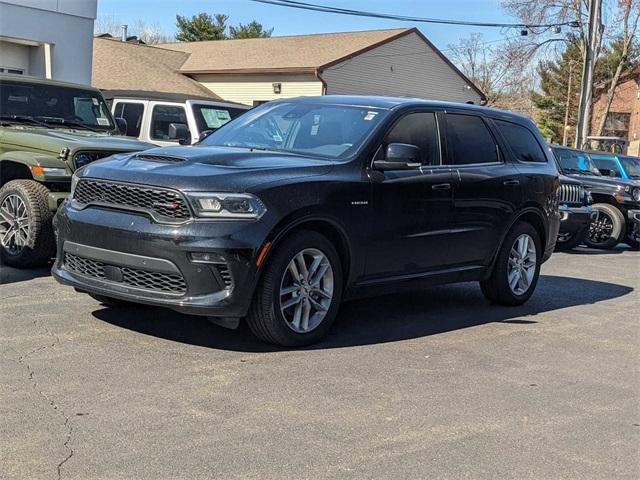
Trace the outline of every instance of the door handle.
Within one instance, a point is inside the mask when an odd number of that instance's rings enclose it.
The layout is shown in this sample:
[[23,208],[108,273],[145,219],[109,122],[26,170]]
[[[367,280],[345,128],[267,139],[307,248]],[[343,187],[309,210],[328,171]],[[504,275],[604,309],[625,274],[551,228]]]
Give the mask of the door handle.
[[517,186],[520,184],[520,180],[510,179],[509,180],[505,180],[503,183],[503,185],[508,186]]
[[436,184],[432,185],[432,189],[435,190],[450,190],[451,188],[451,184],[449,183],[443,183],[441,184]]

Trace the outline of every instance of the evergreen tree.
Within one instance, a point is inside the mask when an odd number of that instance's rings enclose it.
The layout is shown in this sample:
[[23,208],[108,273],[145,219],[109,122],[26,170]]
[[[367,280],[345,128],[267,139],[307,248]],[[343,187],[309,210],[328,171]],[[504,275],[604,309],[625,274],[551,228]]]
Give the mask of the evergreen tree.
[[235,27],[231,26],[229,29],[229,37],[233,39],[260,38],[272,37],[271,36],[273,29],[265,30],[262,24],[258,23],[258,22],[254,20],[247,24],[240,24]]
[[175,38],[179,41],[185,42],[211,40],[222,40],[227,38],[225,33],[228,16],[223,14],[215,14],[213,17],[205,12],[194,16],[189,19],[180,15],[176,15],[176,24],[178,31]]

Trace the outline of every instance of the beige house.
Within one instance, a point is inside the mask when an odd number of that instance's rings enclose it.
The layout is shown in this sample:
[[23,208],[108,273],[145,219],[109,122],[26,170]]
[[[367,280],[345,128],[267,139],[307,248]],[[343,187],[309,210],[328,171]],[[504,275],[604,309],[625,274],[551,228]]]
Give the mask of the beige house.
[[254,105],[274,99],[300,96],[336,94],[349,95],[379,95],[413,97],[458,102],[483,103],[485,98],[482,92],[415,28],[232,40],[173,43],[150,46],[97,37],[94,41],[94,59],[93,84],[101,89],[147,90],[208,95],[248,105]]
[[159,47],[187,53],[189,57],[179,69],[181,73],[194,79],[223,99],[251,105],[274,99],[306,95],[340,94],[406,96],[458,102],[483,103],[483,93],[467,78],[430,42],[414,28],[264,38],[163,44]]

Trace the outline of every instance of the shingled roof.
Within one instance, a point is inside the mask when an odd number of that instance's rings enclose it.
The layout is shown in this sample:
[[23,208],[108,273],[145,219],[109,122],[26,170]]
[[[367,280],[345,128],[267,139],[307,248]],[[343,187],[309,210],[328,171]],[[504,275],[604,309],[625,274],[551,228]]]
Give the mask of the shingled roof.
[[198,82],[178,71],[189,57],[188,53],[134,43],[124,42],[115,39],[94,37],[93,53],[92,83],[95,87],[105,90],[136,90],[169,93],[178,93],[216,99],[220,98]]
[[394,29],[303,35],[217,41],[207,41],[161,44],[160,47],[191,54],[179,70],[185,74],[208,73],[264,73],[277,72],[296,73],[313,72],[364,50],[370,49],[413,31],[416,29]]

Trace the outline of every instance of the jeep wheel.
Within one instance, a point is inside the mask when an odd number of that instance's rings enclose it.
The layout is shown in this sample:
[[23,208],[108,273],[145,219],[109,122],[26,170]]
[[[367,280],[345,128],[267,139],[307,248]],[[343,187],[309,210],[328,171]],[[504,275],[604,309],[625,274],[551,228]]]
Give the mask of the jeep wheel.
[[598,212],[598,216],[590,224],[585,242],[589,247],[601,249],[612,249],[625,238],[625,221],[621,212],[615,207],[611,205],[602,203],[593,205],[593,209]]
[[32,180],[13,180],[4,185],[0,192],[0,242],[2,261],[8,265],[19,268],[43,266],[55,255],[55,242],[51,220],[53,215],[48,206],[47,197],[49,190],[41,184]]
[[542,249],[538,234],[534,228],[529,223],[519,222],[511,230],[503,242],[490,277],[480,282],[481,288],[484,295],[491,302],[509,306],[521,305],[527,301],[533,293],[538,282]]
[[327,333],[335,318],[340,304],[342,288],[342,270],[339,257],[333,245],[321,234],[311,231],[301,231],[294,234],[277,247],[266,268],[256,291],[247,320],[249,327],[258,338],[265,342],[288,347],[303,346],[317,342]]

